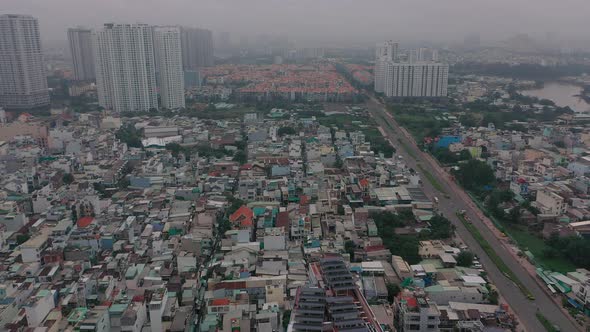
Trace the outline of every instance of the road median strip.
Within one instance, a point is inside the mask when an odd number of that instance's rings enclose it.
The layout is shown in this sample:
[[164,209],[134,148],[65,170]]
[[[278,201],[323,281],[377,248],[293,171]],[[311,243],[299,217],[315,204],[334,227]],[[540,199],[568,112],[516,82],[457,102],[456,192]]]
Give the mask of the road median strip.
[[529,300],[533,301],[535,298],[533,295],[506,264],[499,255],[495,252],[493,248],[489,243],[482,235],[478,229],[470,222],[466,220],[462,214],[458,213],[456,214],[459,219],[486,253],[501,272],[516,285],[519,289]]
[[543,326],[547,332],[559,332],[559,329],[554,326],[541,312],[537,312],[536,315],[537,318]]
[[422,165],[418,164],[417,166],[422,172],[427,179],[435,189],[444,194],[448,194],[447,193],[443,186],[429,171],[425,169]]
[[418,159],[417,158],[415,154],[405,142],[400,138],[397,139],[400,144],[404,150],[405,150],[408,155],[414,159]]

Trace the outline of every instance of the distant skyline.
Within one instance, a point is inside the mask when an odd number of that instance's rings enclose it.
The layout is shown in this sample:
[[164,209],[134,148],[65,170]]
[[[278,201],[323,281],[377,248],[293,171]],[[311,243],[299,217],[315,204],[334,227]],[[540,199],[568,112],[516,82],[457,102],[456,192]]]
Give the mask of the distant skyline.
[[466,34],[479,33],[483,40],[499,40],[521,32],[542,39],[548,33],[561,40],[588,40],[590,1],[584,0],[500,0],[488,1],[466,0],[362,0],[170,0],[7,0],[3,0],[1,13],[31,14],[39,19],[43,40],[52,42],[66,40],[67,27],[82,26],[96,28],[107,22],[123,23],[174,24],[211,29],[215,32],[229,31],[235,40],[241,35],[253,36],[264,33],[285,35],[299,44],[325,44],[329,46],[350,44],[370,45],[383,40],[392,39],[403,41],[461,41]]

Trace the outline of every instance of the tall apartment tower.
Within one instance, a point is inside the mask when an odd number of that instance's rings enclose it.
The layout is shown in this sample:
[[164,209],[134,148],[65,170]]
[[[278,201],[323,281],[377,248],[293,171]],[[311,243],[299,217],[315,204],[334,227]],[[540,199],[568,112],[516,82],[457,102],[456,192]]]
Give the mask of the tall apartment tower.
[[50,101],[41,44],[39,27],[37,19],[28,15],[5,14],[0,16],[0,106],[9,109],[26,109],[49,105]]
[[392,41],[388,41],[384,43],[382,43],[377,45],[376,52],[376,60],[392,61],[396,61],[398,56],[399,48],[399,44]]
[[449,65],[436,62],[438,59],[438,53],[434,50],[430,50],[425,48],[417,50],[409,50],[404,60],[398,53],[397,43],[388,42],[377,45],[375,68],[375,83],[374,90],[388,97],[446,97],[448,88],[448,77]]
[[385,79],[384,94],[388,97],[443,97],[447,96],[448,84],[448,75],[449,67],[447,64],[427,62],[405,63],[398,63],[390,62],[385,64]]
[[391,41],[386,42],[377,45],[376,50],[375,69],[374,71],[375,75],[374,90],[377,92],[383,93],[385,88],[385,67],[388,62],[392,62],[397,60],[398,56],[398,51],[399,47],[398,44]]
[[210,30],[194,28],[183,27],[181,33],[183,68],[185,70],[196,70],[202,67],[212,66],[214,61],[213,60],[214,48],[212,32]]
[[438,62],[439,57],[438,54],[438,50],[429,48],[419,48],[417,52],[418,52],[418,61],[427,62]]
[[103,29],[93,32],[93,46],[99,103],[102,107],[118,112],[147,111],[158,106],[156,83],[156,66],[154,56],[153,33],[153,27],[145,24],[116,24],[110,23],[104,25]]
[[182,59],[181,36],[181,32],[179,27],[156,27],[154,30],[154,41],[155,55],[158,72],[159,84],[161,99],[162,108],[173,109],[181,108],[185,106],[184,89],[184,83]]
[[92,30],[85,28],[71,28],[67,31],[70,50],[72,57],[75,80],[95,80],[94,56],[92,48]]

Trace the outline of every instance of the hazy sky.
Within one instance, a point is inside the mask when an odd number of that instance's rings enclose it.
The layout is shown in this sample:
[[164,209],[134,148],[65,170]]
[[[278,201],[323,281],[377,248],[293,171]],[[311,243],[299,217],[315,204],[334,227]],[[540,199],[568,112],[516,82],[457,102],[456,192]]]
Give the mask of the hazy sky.
[[370,43],[386,39],[437,41],[462,40],[468,33],[480,33],[482,38],[491,39],[503,38],[516,33],[527,33],[542,37],[548,32],[563,38],[586,38],[590,29],[590,0],[1,0],[0,13],[14,13],[31,14],[39,19],[44,40],[65,40],[67,27],[79,25],[95,27],[107,22],[165,24],[177,24],[209,28],[217,32],[228,31],[236,38],[241,34],[255,35],[263,33],[286,34],[292,40],[304,43],[310,41]]

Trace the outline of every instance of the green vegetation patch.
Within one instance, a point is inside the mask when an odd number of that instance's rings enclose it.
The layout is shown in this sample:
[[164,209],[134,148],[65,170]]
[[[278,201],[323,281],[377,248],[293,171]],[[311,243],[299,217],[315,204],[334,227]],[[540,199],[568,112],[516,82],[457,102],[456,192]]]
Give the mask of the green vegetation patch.
[[407,143],[402,140],[403,139],[398,138],[398,141],[402,147],[406,152],[408,155],[414,159],[418,159],[417,158],[416,154],[413,151],[407,144]]
[[383,153],[386,158],[391,158],[396,151],[396,149],[386,140],[378,129],[377,130],[378,125],[371,117],[365,116],[360,113],[355,115],[347,114],[341,114],[330,116],[316,116],[320,124],[327,127],[338,127],[338,128],[349,132],[356,131],[361,131],[365,136],[366,141],[371,144],[371,149],[376,153]]
[[419,254],[419,241],[425,240],[442,239],[447,239],[452,237],[454,233],[454,227],[449,220],[439,215],[434,216],[429,222],[430,226],[428,230],[424,230],[417,234],[413,235],[400,235],[395,233],[396,228],[408,226],[414,222],[414,216],[410,211],[395,213],[387,212],[375,213],[371,215],[377,227],[379,236],[382,238],[384,246],[389,249],[392,254],[400,256],[410,264],[417,264],[422,260]]
[[541,323],[547,332],[559,332],[560,330],[547,319],[541,312],[537,311],[536,316],[537,318]]

